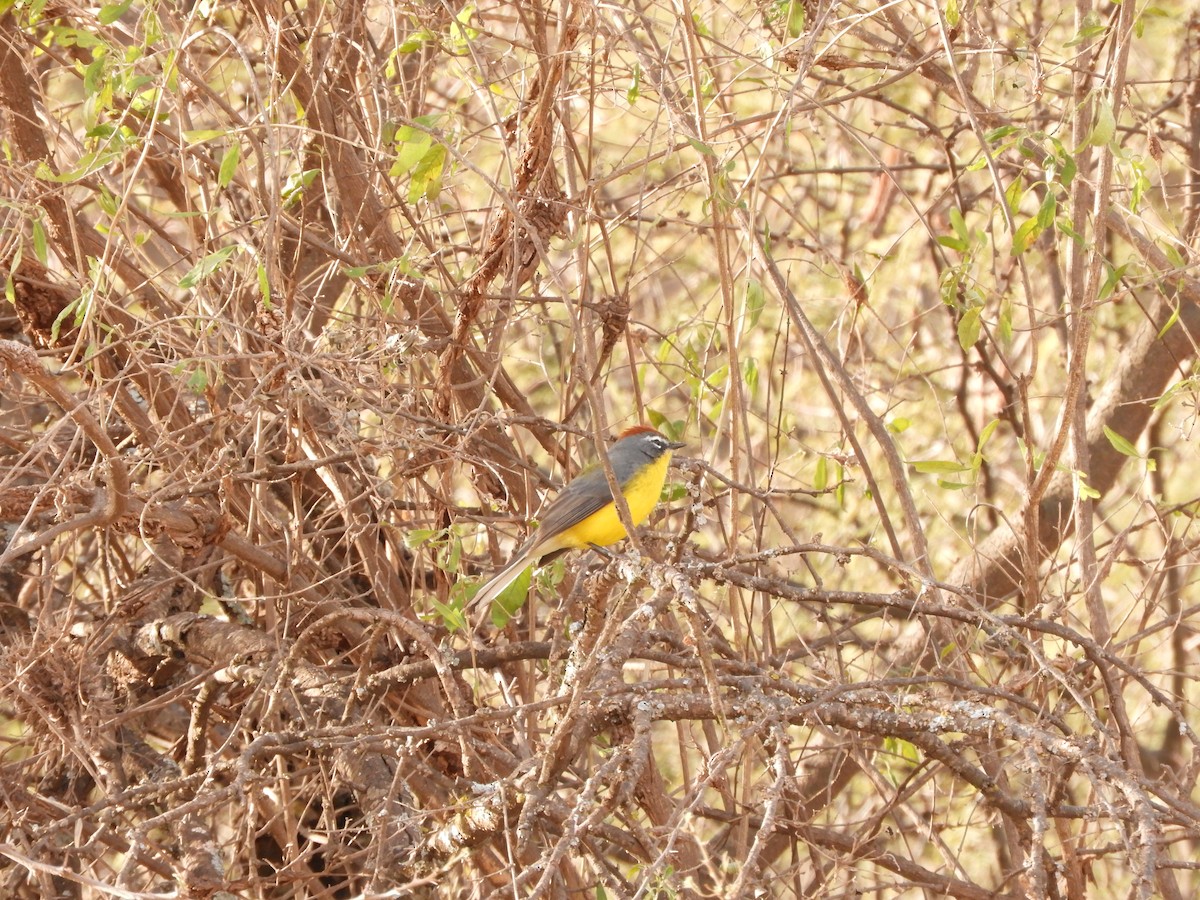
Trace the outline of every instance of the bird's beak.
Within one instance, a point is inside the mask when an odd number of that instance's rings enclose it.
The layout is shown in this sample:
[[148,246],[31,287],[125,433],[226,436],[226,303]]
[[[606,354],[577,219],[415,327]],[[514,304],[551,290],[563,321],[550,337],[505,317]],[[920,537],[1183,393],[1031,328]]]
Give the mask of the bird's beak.
[[667,442],[667,448],[671,450],[677,450],[683,448],[687,446],[685,442]]

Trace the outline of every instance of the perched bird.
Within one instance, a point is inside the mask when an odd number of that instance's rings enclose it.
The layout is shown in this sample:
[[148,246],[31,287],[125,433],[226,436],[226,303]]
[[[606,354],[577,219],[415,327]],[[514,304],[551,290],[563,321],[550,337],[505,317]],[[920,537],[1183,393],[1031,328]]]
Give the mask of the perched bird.
[[[470,605],[486,609],[529,566],[572,549],[606,546],[627,537],[627,531],[622,523],[603,467],[597,464],[586,468],[556,496],[546,509],[537,529],[509,562],[478,591]],[[686,445],[668,439],[650,426],[635,426],[624,431],[607,452],[614,476],[628,505],[632,525],[644,522],[659,500],[673,451]]]

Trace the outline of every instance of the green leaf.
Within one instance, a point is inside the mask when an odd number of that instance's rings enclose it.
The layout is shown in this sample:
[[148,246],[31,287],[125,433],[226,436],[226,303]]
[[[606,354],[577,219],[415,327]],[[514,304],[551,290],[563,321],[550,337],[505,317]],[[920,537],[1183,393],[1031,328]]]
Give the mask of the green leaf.
[[1106,300],[1113,292],[1123,277],[1129,264],[1124,264],[1114,267],[1105,262],[1107,274],[1105,281],[1101,286],[1097,294],[1097,300],[1100,301]]
[[230,184],[236,172],[240,159],[240,144],[235,140],[223,155],[218,174],[218,188],[225,188]]
[[697,152],[715,159],[717,156],[716,152],[707,144],[691,136],[687,137],[688,142]]
[[938,244],[961,253],[966,253],[969,248],[968,244],[956,237],[948,235],[941,235],[936,238]]
[[1061,232],[1069,237],[1077,244],[1083,247],[1086,243],[1082,235],[1075,230],[1071,221],[1065,217],[1059,217],[1056,221],[1056,228]]
[[949,211],[949,219],[952,227],[956,235],[965,243],[969,242],[970,235],[961,211],[958,207],[951,207]]
[[887,430],[894,434],[900,434],[907,430],[911,425],[911,419],[904,417],[894,417],[887,425]]
[[1194,379],[1190,378],[1186,378],[1167,389],[1153,404],[1153,408],[1157,410],[1167,406],[1174,398],[1176,394],[1186,391],[1193,391],[1196,387],[1196,383]]
[[229,257],[239,249],[238,245],[230,245],[206,256],[187,273],[180,282],[180,288],[191,289],[219,269]]
[[413,172],[409,190],[409,202],[414,203],[422,197],[434,202],[440,193],[447,154],[447,147],[437,143],[427,151]]
[[794,38],[800,37],[804,33],[806,21],[805,5],[803,0],[790,0],[788,12],[788,21],[787,25],[789,37]]
[[99,54],[90,62],[84,71],[83,88],[85,97],[95,97],[100,91],[102,81],[106,72],[107,55]]
[[958,323],[957,332],[960,346],[965,352],[975,345],[980,336],[982,325],[981,319],[982,307],[973,307],[966,310],[962,315]]
[[742,369],[743,381],[748,389],[748,393],[752,395],[757,391],[759,380],[759,374],[758,361],[756,357],[752,355],[747,355],[742,362]]
[[461,608],[434,599],[432,602],[434,609],[438,614],[449,632],[454,633],[466,629],[468,625],[466,618]]
[[410,550],[414,550],[429,544],[435,545],[447,536],[445,529],[422,528],[412,528],[405,532],[402,539],[405,547]]
[[423,28],[413,33],[398,46],[396,52],[403,54],[409,54],[418,51],[426,44],[436,39],[433,33]]
[[1115,134],[1116,125],[1113,108],[1111,102],[1103,97],[1097,101],[1095,119],[1091,133],[1085,143],[1095,146],[1106,146],[1111,142]]
[[48,256],[47,239],[45,229],[41,219],[37,218],[32,221],[32,237],[35,256],[40,263],[44,266],[48,264]]
[[1121,435],[1106,425],[1103,428],[1104,433],[1109,442],[1117,452],[1125,456],[1133,458],[1141,458],[1141,455],[1133,444]]
[[640,65],[635,63],[634,66],[630,86],[627,88],[626,95],[627,102],[631,105],[635,105],[640,95],[641,70]]
[[494,626],[498,629],[503,628],[514,615],[520,610],[527,600],[532,580],[533,566],[527,568],[507,587],[500,594],[492,604],[491,619]]
[[1170,318],[1168,320],[1160,330],[1157,336],[1160,339],[1179,321],[1179,308],[1177,305],[1172,311]]
[[477,29],[469,25],[470,20],[476,12],[476,6],[473,2],[464,6],[450,24],[448,32],[450,43],[458,50],[463,50],[469,42],[477,38],[479,33]]
[[828,484],[828,462],[826,456],[818,456],[813,481],[813,486],[816,491],[824,491]]
[[260,297],[264,308],[269,311],[272,309],[271,290],[266,267],[259,261],[257,268],[257,280],[260,293]]
[[765,305],[765,296],[762,284],[757,280],[752,278],[747,281],[745,297],[745,306],[748,329],[753,329],[758,322]]
[[955,28],[959,24],[961,16],[957,0],[947,0],[945,11],[945,17],[947,25],[951,28]]
[[395,141],[398,146],[397,157],[390,170],[390,176],[397,177],[408,174],[417,167],[424,158],[433,144],[433,139],[431,135],[410,125],[403,125],[396,129]]
[[1020,204],[1025,192],[1020,180],[1014,179],[1005,192],[1005,201],[1010,211],[1014,216],[1018,213]]
[[923,474],[953,474],[968,471],[970,467],[953,460],[930,460],[928,461],[917,461],[911,463],[916,472]]
[[1106,29],[1104,22],[1097,11],[1091,10],[1085,14],[1079,29],[1074,37],[1067,41],[1064,46],[1069,47],[1077,46],[1093,38],[1104,34]]
[[209,382],[207,374],[202,367],[197,367],[190,375],[187,381],[187,388],[194,393],[198,394],[202,393],[207,387]]
[[1053,224],[1057,208],[1056,199],[1052,190],[1047,190],[1037,214],[1036,221],[1040,231],[1049,227]]
[[937,481],[938,486],[944,489],[958,491],[973,486],[969,483],[953,481],[949,481],[939,478]]
[[985,140],[989,143],[994,144],[1007,137],[1020,131],[1021,130],[1018,126],[1009,124],[997,127],[989,131],[985,135]]
[[300,172],[289,174],[284,183],[281,193],[281,199],[285,206],[291,206],[302,197],[303,193],[315,180],[320,173],[318,169],[308,169]]
[[999,419],[991,419],[981,432],[977,445],[977,452],[982,452],[983,448],[992,436],[1000,423]]
[[1058,175],[1059,183],[1069,189],[1077,172],[1077,165],[1073,156],[1065,153],[1065,151],[1060,159],[1061,167]]
[[1034,240],[1038,237],[1042,230],[1036,217],[1027,220],[1019,226],[1013,237],[1011,251],[1014,256],[1022,254]]
[[998,323],[998,329],[1000,337],[1006,343],[1011,343],[1014,334],[1013,328],[1012,305],[1010,301],[1005,301],[1001,307]]
[[73,327],[78,328],[84,320],[90,301],[90,293],[85,293],[67,303],[56,317],[51,326],[51,344],[56,343],[59,338],[61,327],[70,317],[74,317]]
[[182,132],[184,139],[190,144],[197,144],[224,137],[228,135],[227,131],[216,129],[199,129],[195,130],[186,130]]
[[99,11],[98,18],[101,24],[106,25],[110,25],[117,21],[131,6],[132,0],[123,0],[123,2],[102,6]]

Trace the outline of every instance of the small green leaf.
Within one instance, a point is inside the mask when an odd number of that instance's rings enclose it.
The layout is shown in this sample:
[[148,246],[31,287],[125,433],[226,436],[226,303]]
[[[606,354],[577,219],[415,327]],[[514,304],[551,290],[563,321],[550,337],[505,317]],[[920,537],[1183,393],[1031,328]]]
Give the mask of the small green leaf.
[[422,28],[413,33],[402,42],[397,48],[396,52],[402,54],[408,54],[413,53],[419,50],[426,44],[436,40],[432,32]]
[[520,610],[527,600],[532,580],[533,566],[523,571],[496,599],[492,604],[491,619],[494,626],[498,629],[503,628],[514,615]]
[[448,31],[449,40],[456,50],[463,50],[468,43],[478,37],[479,31],[468,23],[475,14],[477,6],[473,3],[469,3],[462,8],[450,24]]
[[419,528],[412,528],[405,532],[402,539],[405,547],[411,550],[417,549],[428,544],[435,544],[445,537],[445,529]]
[[302,197],[303,193],[315,180],[320,173],[318,169],[308,169],[297,173],[293,172],[286,177],[281,193],[281,199],[285,206],[291,206]]
[[936,238],[938,244],[961,253],[965,253],[969,248],[968,244],[960,239],[949,235],[941,235]]
[[1014,180],[1005,191],[1005,201],[1010,211],[1013,215],[1017,214],[1025,192],[1020,180]]
[[716,152],[707,144],[695,138],[689,136],[687,139],[689,144],[699,153],[706,155],[715,159],[717,156]]
[[1000,423],[999,419],[991,419],[981,432],[977,445],[977,452],[981,452],[994,433]]
[[813,481],[813,486],[816,491],[824,491],[828,484],[828,466],[827,457],[823,456],[818,456]]
[[1018,133],[1021,129],[1015,125],[1004,125],[993,129],[985,134],[985,139],[989,144],[994,144],[1013,134]]
[[1036,218],[1037,224],[1040,230],[1044,230],[1053,224],[1057,208],[1056,199],[1052,190],[1047,190],[1046,194],[1038,211]]
[[1091,10],[1085,14],[1080,26],[1074,37],[1067,41],[1064,46],[1069,47],[1077,46],[1093,38],[1104,34],[1106,29],[1104,22],[1097,11]]
[[432,603],[435,610],[441,618],[447,630],[452,633],[467,629],[468,624],[462,609],[442,602],[434,598]]
[[98,18],[102,25],[110,25],[117,21],[131,6],[132,0],[123,0],[123,2],[102,6],[99,11]]
[[230,245],[206,256],[189,271],[180,281],[180,288],[191,289],[219,269],[229,257],[239,249],[237,245]]
[[271,291],[270,284],[265,265],[260,262],[257,267],[257,280],[261,299],[264,309],[270,311],[272,308]]
[[788,12],[788,33],[790,38],[795,38],[800,37],[804,33],[806,21],[805,3],[800,0],[790,0]]
[[900,434],[907,430],[911,425],[911,419],[904,417],[895,417],[886,426],[889,431],[894,434]]
[[235,140],[223,155],[218,174],[218,184],[219,188],[227,187],[231,182],[236,172],[240,159],[240,144]]
[[424,158],[433,144],[433,137],[426,132],[408,125],[402,125],[396,129],[395,142],[398,147],[396,159],[391,168],[389,173],[393,178],[408,174],[414,170]]
[[980,336],[982,325],[981,319],[982,307],[973,307],[966,310],[960,318],[957,329],[958,339],[961,347],[964,351],[968,350],[976,344]]
[[969,231],[967,227],[961,211],[956,207],[951,207],[949,211],[949,219],[952,227],[955,233],[964,243],[969,242]]
[[1170,318],[1168,320],[1160,330],[1157,336],[1160,339],[1179,321],[1179,308],[1177,305],[1172,311]]
[[1027,220],[1019,226],[1013,237],[1011,251],[1014,256],[1021,255],[1040,234],[1041,230],[1036,217]]
[[969,467],[952,460],[930,460],[928,461],[917,461],[911,463],[916,472],[923,474],[953,474],[968,471]]
[[971,487],[972,485],[968,483],[949,481],[939,478],[937,481],[938,486],[944,489],[956,491]]
[[40,218],[32,220],[32,237],[35,256],[40,263],[44,266],[48,264],[48,253],[46,232],[43,224]]
[[1006,343],[1011,343],[1013,336],[1013,328],[1012,303],[1007,301],[1002,304],[998,324],[998,329],[1001,339]]
[[765,306],[765,296],[762,284],[755,279],[751,278],[747,282],[745,298],[747,325],[749,329],[753,329],[757,323]]
[[229,132],[216,129],[198,129],[196,130],[186,130],[182,132],[184,139],[190,144],[195,144],[202,143],[219,138],[225,137]]
[[1095,146],[1106,146],[1114,138],[1116,125],[1112,103],[1106,99],[1102,98],[1097,102],[1095,119],[1091,133],[1085,143]]
[[1121,454],[1133,458],[1141,458],[1141,455],[1133,444],[1121,435],[1106,425],[1103,428],[1104,433],[1109,442],[1116,451]]
[[1079,245],[1083,247],[1086,243],[1082,235],[1075,230],[1071,221],[1065,217],[1059,217],[1056,221],[1056,228],[1061,232],[1066,235]]
[[955,28],[959,24],[961,16],[957,0],[947,0],[945,11],[945,17],[947,25],[951,28]]
[[208,379],[207,374],[201,366],[192,371],[187,381],[187,388],[194,393],[199,394],[203,392],[208,386]]
[[1115,267],[1105,263],[1107,274],[1105,281],[1101,286],[1097,294],[1097,301],[1103,301],[1109,298],[1123,277],[1129,264],[1123,264],[1119,266]]
[[1196,382],[1191,378],[1186,378],[1172,386],[1159,397],[1153,404],[1154,409],[1160,409],[1168,405],[1174,398],[1176,394],[1186,391],[1193,391],[1196,387]]
[[440,193],[447,154],[447,148],[440,144],[435,144],[425,154],[413,172],[409,190],[409,202],[414,203],[423,197],[434,202]]
[[66,304],[54,320],[51,327],[51,344],[57,343],[62,326],[70,318],[74,316],[73,327],[77,328],[82,324],[89,306],[91,297],[90,293],[85,293]]
[[641,70],[640,65],[635,63],[633,69],[631,82],[626,92],[626,98],[628,103],[632,106],[636,103],[640,95]]

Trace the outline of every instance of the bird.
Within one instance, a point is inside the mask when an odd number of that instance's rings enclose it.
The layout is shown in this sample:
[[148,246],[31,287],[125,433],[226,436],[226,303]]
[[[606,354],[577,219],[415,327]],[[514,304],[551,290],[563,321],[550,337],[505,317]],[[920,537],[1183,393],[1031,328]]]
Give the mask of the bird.
[[[551,559],[569,550],[604,547],[625,538],[628,532],[621,520],[603,467],[597,464],[585,469],[550,502],[537,528],[506,565],[481,587],[468,606],[485,609],[530,565]],[[638,525],[645,521],[659,500],[673,451],[684,447],[686,443],[670,440],[652,427],[639,424],[622,432],[607,454],[614,475],[628,505],[632,525]]]

